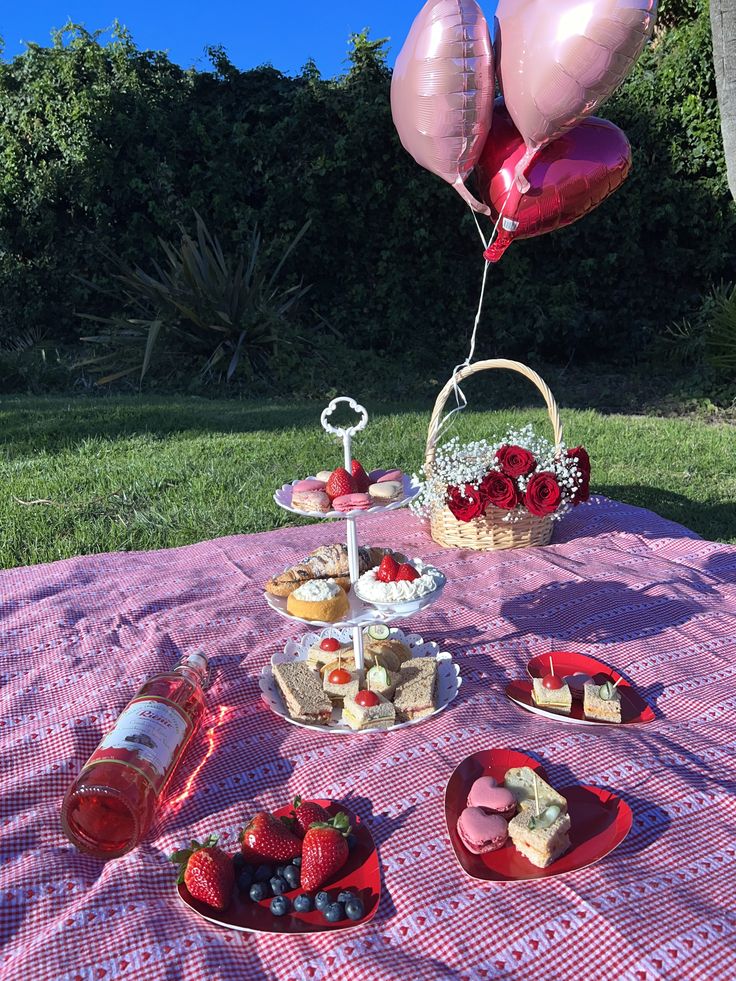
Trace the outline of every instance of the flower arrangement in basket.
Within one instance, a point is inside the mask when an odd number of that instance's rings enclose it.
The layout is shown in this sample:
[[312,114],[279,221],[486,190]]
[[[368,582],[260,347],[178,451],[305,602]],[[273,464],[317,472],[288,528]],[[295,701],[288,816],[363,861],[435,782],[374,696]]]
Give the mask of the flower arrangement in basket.
[[484,440],[461,444],[456,436],[437,448],[436,441],[441,413],[453,382],[448,383],[438,399],[430,426],[426,458],[421,477],[421,491],[411,506],[415,513],[430,520],[433,538],[443,546],[476,549],[499,549],[548,544],[552,537],[553,521],[561,519],[571,508],[589,499],[590,463],[587,451],[581,446],[568,450],[563,442],[559,413],[550,391],[538,375],[517,362],[497,360],[479,363],[463,370],[461,377],[489,367],[511,367],[533,380],[545,397],[555,433],[555,443],[535,434],[531,426],[507,433],[502,440],[491,442]]

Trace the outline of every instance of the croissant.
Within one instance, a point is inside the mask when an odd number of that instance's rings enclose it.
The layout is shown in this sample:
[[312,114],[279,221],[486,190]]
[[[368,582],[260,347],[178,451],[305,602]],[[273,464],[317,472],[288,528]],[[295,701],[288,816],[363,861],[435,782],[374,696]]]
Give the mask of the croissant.
[[[287,596],[305,582],[310,580],[331,578],[347,592],[350,588],[347,546],[343,544],[322,545],[300,562],[269,580],[265,586],[267,593],[278,596]],[[390,550],[381,548],[359,547],[359,574],[377,566],[385,554]]]

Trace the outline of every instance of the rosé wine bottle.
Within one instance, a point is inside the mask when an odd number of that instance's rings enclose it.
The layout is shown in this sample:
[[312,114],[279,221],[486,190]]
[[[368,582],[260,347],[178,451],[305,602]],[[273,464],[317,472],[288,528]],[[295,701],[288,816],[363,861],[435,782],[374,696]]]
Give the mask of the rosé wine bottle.
[[103,860],[121,856],[136,846],[149,829],[168,782],[197,727],[204,712],[203,688],[208,674],[208,661],[203,653],[193,653],[182,658],[171,671],[150,678],[122,712],[113,728],[100,743],[65,796],[62,806],[61,823],[65,835],[81,850]]

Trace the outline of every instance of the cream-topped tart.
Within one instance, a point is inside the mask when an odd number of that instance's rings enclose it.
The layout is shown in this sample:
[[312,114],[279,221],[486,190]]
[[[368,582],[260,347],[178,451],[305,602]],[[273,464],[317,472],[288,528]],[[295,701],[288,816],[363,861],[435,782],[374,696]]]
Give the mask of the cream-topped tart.
[[347,596],[333,578],[325,580],[309,580],[292,592],[287,598],[287,612],[293,616],[312,621],[334,622],[338,621],[348,613],[349,607]]

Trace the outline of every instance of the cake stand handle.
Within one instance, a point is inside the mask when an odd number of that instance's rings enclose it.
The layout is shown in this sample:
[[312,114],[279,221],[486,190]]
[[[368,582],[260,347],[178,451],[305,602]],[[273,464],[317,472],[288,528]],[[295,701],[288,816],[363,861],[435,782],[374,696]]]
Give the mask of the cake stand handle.
[[[326,431],[342,438],[343,442],[345,470],[350,474],[352,465],[352,436],[366,427],[368,419],[367,410],[350,397],[337,397],[330,402],[321,415],[321,424]],[[359,559],[356,522],[354,517],[347,516],[347,543],[349,572],[351,584],[353,587],[359,578]],[[328,420],[340,403],[345,403],[357,413],[360,417],[354,426],[344,428],[332,426]],[[353,629],[353,643],[356,667],[362,683],[364,679],[364,657],[362,628],[356,625]]]

